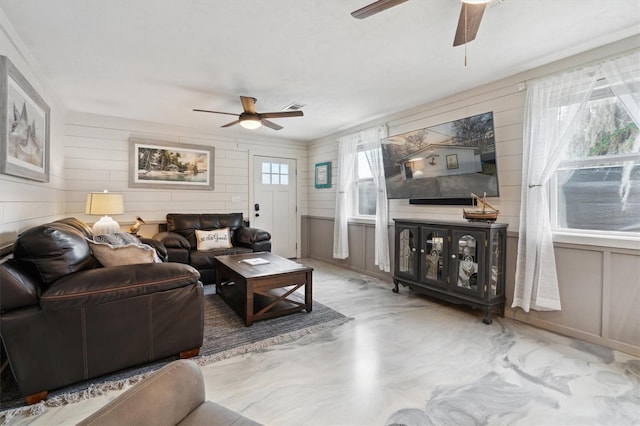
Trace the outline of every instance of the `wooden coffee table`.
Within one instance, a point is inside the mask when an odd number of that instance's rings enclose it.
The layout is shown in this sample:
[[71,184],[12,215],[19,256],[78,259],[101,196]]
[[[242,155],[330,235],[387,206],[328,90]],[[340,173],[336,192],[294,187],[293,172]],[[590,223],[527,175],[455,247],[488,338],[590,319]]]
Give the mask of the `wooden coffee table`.
[[[216,256],[216,292],[244,319],[246,326],[250,326],[256,320],[274,317],[304,310],[312,312],[312,268],[303,265],[268,252],[257,252],[244,254]],[[254,259],[267,262],[263,264],[251,265],[245,262]],[[304,300],[294,292],[304,286]]]

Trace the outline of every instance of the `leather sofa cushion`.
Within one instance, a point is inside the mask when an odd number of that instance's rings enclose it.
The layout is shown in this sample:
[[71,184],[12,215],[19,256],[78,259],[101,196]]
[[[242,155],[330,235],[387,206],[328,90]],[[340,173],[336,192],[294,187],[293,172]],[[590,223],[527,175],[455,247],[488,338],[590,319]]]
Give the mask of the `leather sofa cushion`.
[[13,253],[16,260],[27,264],[37,271],[45,288],[58,279],[69,274],[76,272],[99,267],[100,265],[92,255],[88,244],[85,239],[85,235],[72,225],[62,222],[55,222],[34,227],[20,234],[14,244]]
[[254,252],[251,248],[235,246],[237,247],[224,248],[201,251],[192,250],[190,254],[190,264],[198,269],[208,269],[215,268],[215,256],[230,255],[234,254],[249,253]]
[[153,293],[166,291],[197,283],[200,277],[199,272],[191,266],[178,263],[156,263],[152,264],[141,264],[118,266],[81,271],[64,277],[60,279],[41,295],[40,304],[43,310],[55,310],[80,308]]

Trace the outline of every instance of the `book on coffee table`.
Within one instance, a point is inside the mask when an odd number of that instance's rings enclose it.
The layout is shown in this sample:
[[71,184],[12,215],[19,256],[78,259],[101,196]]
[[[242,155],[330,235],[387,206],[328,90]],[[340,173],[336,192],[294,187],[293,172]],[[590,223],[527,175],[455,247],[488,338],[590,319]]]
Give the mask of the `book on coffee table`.
[[267,260],[262,258],[250,258],[248,259],[244,259],[239,262],[241,262],[246,263],[253,266],[271,263]]

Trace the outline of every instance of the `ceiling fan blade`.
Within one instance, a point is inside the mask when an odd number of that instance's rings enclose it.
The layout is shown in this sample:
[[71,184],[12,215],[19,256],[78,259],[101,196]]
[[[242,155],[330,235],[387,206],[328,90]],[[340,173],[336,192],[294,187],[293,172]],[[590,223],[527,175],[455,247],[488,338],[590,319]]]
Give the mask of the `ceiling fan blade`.
[[223,112],[207,110],[199,109],[193,109],[193,111],[200,112],[212,113],[217,114],[223,114],[227,115],[238,116],[238,114]]
[[408,0],[379,0],[353,12],[351,14],[354,18],[359,19],[363,19],[383,11],[400,4],[405,2]]
[[278,118],[295,117],[304,116],[303,111],[283,111],[281,112],[275,112],[263,113],[259,114],[261,118]]
[[455,36],[453,46],[458,46],[474,40],[475,39],[486,7],[486,3],[478,4],[473,4],[463,3],[462,6]]
[[274,130],[279,130],[283,128],[283,127],[275,123],[265,119],[263,119],[262,122],[263,125],[270,128]]
[[240,120],[236,120],[236,121],[231,122],[220,127],[224,128],[229,127],[231,127],[232,126],[240,123]]
[[244,111],[245,112],[252,114],[256,114],[255,107],[255,102],[257,101],[256,98],[250,97],[240,96],[240,97]]

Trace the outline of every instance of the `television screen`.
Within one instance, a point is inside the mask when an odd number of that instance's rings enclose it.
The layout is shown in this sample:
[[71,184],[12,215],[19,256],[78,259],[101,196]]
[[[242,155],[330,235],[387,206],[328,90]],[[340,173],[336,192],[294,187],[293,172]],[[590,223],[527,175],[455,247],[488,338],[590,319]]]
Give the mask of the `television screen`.
[[493,113],[489,112],[446,123],[389,137],[382,141],[382,149],[388,198],[432,201],[439,204],[446,204],[446,200],[460,199],[469,200],[472,193],[482,196],[494,197],[499,195],[496,162]]

